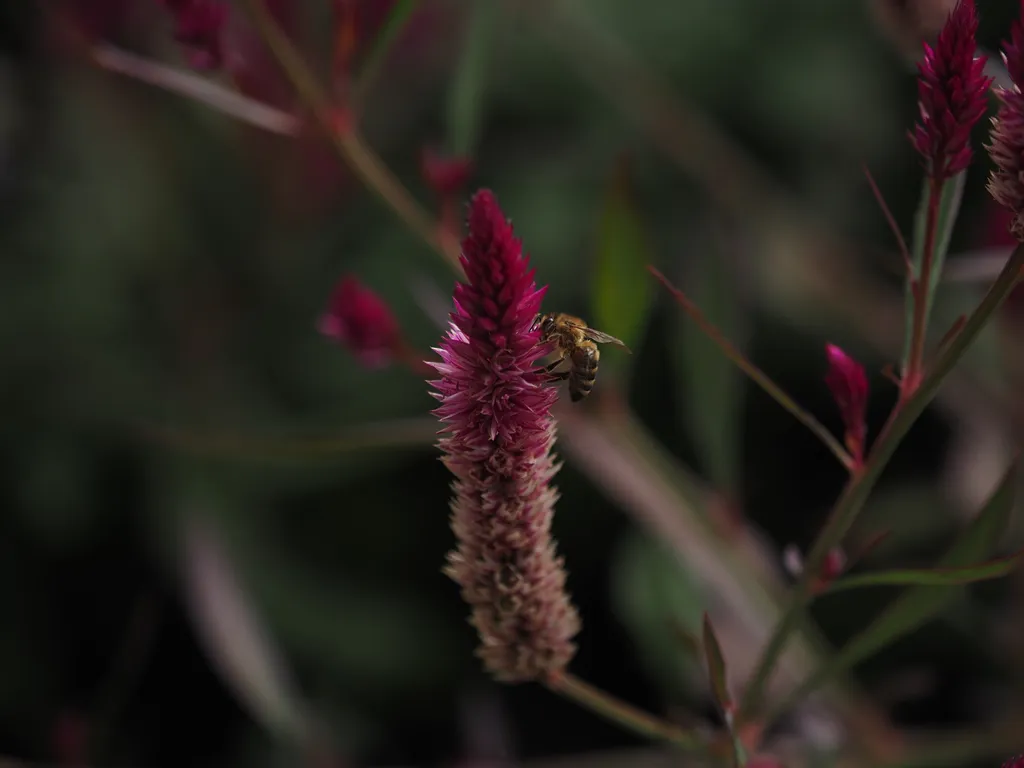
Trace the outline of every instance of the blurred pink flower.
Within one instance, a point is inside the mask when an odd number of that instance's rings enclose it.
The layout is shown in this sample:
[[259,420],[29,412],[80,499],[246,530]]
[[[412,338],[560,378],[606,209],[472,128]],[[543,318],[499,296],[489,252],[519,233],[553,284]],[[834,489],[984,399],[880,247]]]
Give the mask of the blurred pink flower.
[[319,319],[318,329],[322,334],[343,344],[367,367],[381,367],[390,363],[402,349],[402,339],[399,325],[387,304],[374,292],[362,284],[354,276],[348,275],[339,282],[330,297],[327,309]]
[[1021,754],[1003,764],[1002,768],[1024,768],[1024,754]]
[[566,574],[550,532],[557,491],[550,483],[559,466],[552,455],[556,425],[550,411],[558,395],[536,363],[550,350],[541,345],[534,321],[546,288],[537,288],[527,258],[492,193],[484,189],[472,197],[461,259],[468,279],[456,285],[449,330],[437,352],[442,361],[431,363],[441,378],[430,383],[441,405],[434,412],[445,425],[440,443],[446,465],[455,476],[451,523],[459,546],[450,554],[446,573],[460,585],[482,643],[477,652],[496,679],[511,682],[541,679],[562,671],[576,652],[572,641],[581,623],[565,589]]
[[971,159],[970,135],[972,128],[986,111],[986,92],[993,79],[982,75],[986,57],[975,57],[978,18],[973,0],[959,0],[947,19],[934,47],[924,44],[925,57],[918,65],[919,73],[918,84],[920,119],[911,135],[912,143],[924,159],[928,175],[937,180],[948,178],[967,168]]
[[862,465],[866,438],[866,413],[869,391],[867,378],[863,367],[836,345],[826,344],[826,351],[829,367],[825,380],[840,411],[845,430],[845,442],[857,468]]
[[1010,229],[1017,240],[1024,239],[1024,224],[1021,220],[1021,215],[1024,210],[1024,96],[1021,92],[1024,75],[1024,5],[1021,6],[1021,17],[1011,24],[1010,40],[1003,47],[1003,60],[1014,84],[1011,88],[999,88],[996,92],[1002,104],[993,122],[988,150],[995,167],[989,179],[988,189],[994,200],[1013,214]]
[[473,170],[473,161],[465,157],[443,155],[430,148],[425,148],[421,155],[421,172],[425,181],[437,197],[443,199],[460,195],[471,177]]
[[174,38],[188,51],[190,64],[197,69],[209,70],[221,68],[224,60],[224,35],[228,14],[227,6],[220,0],[163,0],[163,4],[175,16],[175,27]]

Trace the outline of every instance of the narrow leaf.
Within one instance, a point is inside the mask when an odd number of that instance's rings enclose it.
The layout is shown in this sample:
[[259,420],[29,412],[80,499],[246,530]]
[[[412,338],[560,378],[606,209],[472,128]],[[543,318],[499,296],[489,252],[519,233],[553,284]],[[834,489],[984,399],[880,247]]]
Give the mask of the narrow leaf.
[[[737,488],[741,481],[741,423],[745,385],[743,375],[698,325],[681,314],[676,323],[679,340],[674,346],[677,376],[685,396],[682,412],[686,420],[686,427],[696,443],[707,472],[715,487],[724,492]],[[687,291],[709,320],[742,350],[744,333],[741,301],[729,269],[729,260],[719,253],[709,253],[706,257],[696,260],[688,274]]]
[[[620,160],[607,191],[599,223],[596,259],[594,271],[592,320],[594,327],[619,338],[630,348],[637,347],[647,319],[653,292],[645,267],[650,261],[651,251],[645,227],[636,209],[631,193],[627,166],[624,160]],[[602,355],[602,367],[620,371],[628,359],[617,353]]]
[[[960,209],[966,177],[966,170],[943,183],[938,212],[934,242],[934,254],[928,287],[922,287],[927,293],[929,307],[934,306],[935,292],[940,283],[945,259]],[[930,180],[926,177],[923,182],[922,195],[916,212],[912,253],[913,278],[918,279],[921,273],[924,250],[930,189]],[[914,306],[908,280],[906,295],[905,349],[904,364],[909,355],[911,340]]]
[[727,722],[731,723],[732,714],[734,705],[728,690],[725,662],[719,644],[708,616],[705,612],[703,620],[703,642],[709,678],[715,698]]
[[456,75],[449,90],[448,114],[449,152],[458,156],[473,157],[477,146],[482,114],[488,62],[493,50],[497,25],[497,0],[479,0],[469,6],[470,19],[465,28],[461,58]]
[[186,522],[183,561],[187,603],[201,643],[225,683],[231,688],[253,716],[272,732],[302,742],[310,738],[312,725],[305,704],[300,697],[278,652],[251,606],[214,528],[196,518],[188,518]]
[[[792,696],[793,701],[808,693],[830,678],[843,672],[934,618],[958,595],[959,591],[942,586],[918,585],[908,589],[863,631],[856,636],[827,663],[809,678]],[[1014,504],[1016,477],[1016,462],[1010,468],[983,508],[940,562],[940,566],[946,569],[956,569],[965,567],[990,553],[1006,529]]]
[[1020,563],[1024,555],[1024,549],[1010,556],[960,568],[943,568],[927,570],[894,570],[854,575],[838,579],[831,584],[825,594],[863,587],[907,585],[938,586],[955,586],[999,578],[1012,572]]

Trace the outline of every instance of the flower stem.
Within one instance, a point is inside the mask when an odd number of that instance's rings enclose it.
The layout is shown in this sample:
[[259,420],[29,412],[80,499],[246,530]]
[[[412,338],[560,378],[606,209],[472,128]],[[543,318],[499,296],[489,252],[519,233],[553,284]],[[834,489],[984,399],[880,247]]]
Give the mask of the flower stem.
[[911,285],[911,300],[915,303],[912,318],[911,338],[906,366],[901,382],[900,400],[905,400],[914,393],[920,385],[924,375],[924,353],[931,296],[931,283],[935,249],[935,240],[939,209],[943,188],[942,181],[933,178],[929,179],[929,197],[927,207],[925,233],[920,272],[916,277],[912,274],[908,275]]
[[627,729],[645,737],[666,742],[687,750],[701,749],[702,745],[695,734],[653,716],[576,677],[567,671],[546,679],[545,685],[552,691]]
[[444,257],[455,267],[457,273],[461,274],[457,242],[437,228],[431,218],[383,163],[367,146],[351,121],[339,129],[335,116],[335,108],[298,51],[268,12],[264,0],[246,0],[246,5],[257,29],[293,86],[312,111],[344,161],[363,182],[391,207],[411,231]]
[[1005,300],[1020,279],[1024,261],[1024,245],[1018,245],[993,284],[960,331],[936,359],[929,373],[922,378],[920,385],[894,408],[873,447],[861,471],[851,476],[808,556],[801,576],[791,595],[785,610],[755,669],[740,708],[740,717],[749,718],[759,707],[768,681],[791,633],[800,623],[804,610],[812,597],[813,582],[830,550],[840,542],[855,521],[868,496],[899,443],[936,394],[940,384]]
[[652,266],[648,266],[648,270],[670,291],[685,313],[696,323],[703,333],[719,347],[728,359],[735,363],[739,368],[765,392],[817,436],[821,441],[839,460],[848,469],[853,471],[856,466],[855,460],[850,454],[821,422],[797,403],[778,385],[751,361],[724,336],[721,331],[708,320],[697,306],[681,291],[670,283],[662,273]]

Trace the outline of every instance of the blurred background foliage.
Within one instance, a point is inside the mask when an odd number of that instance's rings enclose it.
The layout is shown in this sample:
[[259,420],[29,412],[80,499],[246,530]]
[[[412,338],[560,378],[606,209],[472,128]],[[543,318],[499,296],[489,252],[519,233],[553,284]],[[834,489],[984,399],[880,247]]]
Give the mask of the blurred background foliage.
[[[191,589],[211,582],[195,572],[197,520],[216,532],[216,551],[344,764],[485,764],[643,747],[637,740],[535,686],[504,688],[485,680],[471,651],[476,643],[455,587],[439,571],[448,547],[448,477],[433,448],[425,381],[398,366],[371,371],[315,331],[335,280],[351,272],[388,301],[411,343],[427,357],[454,280],[448,268],[350,175],[315,131],[297,138],[267,134],[179,96],[92,66],[65,27],[168,63],[183,65],[156,2],[7,3],[0,12],[0,332],[3,336],[0,552],[0,753],[31,762],[87,760],[91,765],[295,765],[252,691],[240,691],[201,633]],[[494,188],[549,290],[545,306],[589,316],[602,329],[629,339],[633,357],[605,354],[607,387],[625,386],[638,417],[679,461],[691,467],[778,551],[811,542],[844,477],[828,452],[694,333],[642,268],[652,261],[702,303],[709,317],[828,426],[840,426],[823,382],[826,340],[863,360],[872,381],[871,424],[878,428],[895,391],[879,372],[901,344],[899,256],[860,167],[870,167],[904,231],[909,233],[921,176],[905,133],[915,117],[915,73],[875,4],[808,0],[693,0],[671,3],[422,0],[370,85],[360,125],[367,140],[424,205],[436,204],[418,169],[425,145],[468,154],[476,165],[472,185]],[[556,533],[585,622],[575,672],[643,706],[710,713],[698,666],[670,626],[698,631],[702,597],[686,568],[570,461],[561,474]],[[931,563],[988,491],[1010,455],[1001,442],[1016,416],[977,382],[1012,391],[1014,312],[969,361],[969,378],[927,414],[901,449],[853,539],[893,530],[867,565]],[[872,699],[902,727],[949,728],[992,723],[1021,706],[1020,614],[1024,584],[1017,578],[968,590],[969,600],[857,670]],[[615,99],[621,90],[555,16],[632,49],[685,109],[735,145],[847,248],[809,247],[798,222],[761,214],[775,202],[739,189],[728,165],[707,179],[685,171]],[[841,644],[894,595],[884,589],[846,593],[815,607],[825,635]],[[336,19],[328,0],[285,3],[293,34],[323,74]],[[971,172],[951,264],[993,243],[981,159]],[[983,44],[991,50],[1005,33],[1014,3],[981,2]],[[978,284],[953,284],[938,311],[946,326],[980,294]],[[359,44],[369,46],[391,3],[363,1]],[[339,450],[301,451],[306,438],[351,435]],[[262,96],[284,108],[292,99],[270,70]],[[704,149],[669,131],[682,156]],[[208,434],[234,435],[234,446],[215,446]],[[589,88],[586,71],[610,87]]]

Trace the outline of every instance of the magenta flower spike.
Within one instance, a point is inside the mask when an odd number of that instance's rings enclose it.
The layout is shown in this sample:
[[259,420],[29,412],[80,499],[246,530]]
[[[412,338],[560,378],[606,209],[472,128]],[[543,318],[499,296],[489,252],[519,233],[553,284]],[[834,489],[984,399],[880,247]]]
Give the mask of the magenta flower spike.
[[919,74],[918,83],[920,120],[911,134],[911,142],[924,159],[927,174],[937,181],[945,180],[966,169],[972,157],[969,133],[986,111],[986,92],[993,79],[983,75],[986,57],[975,57],[978,20],[974,0],[958,0],[941,31],[934,47],[924,44],[925,57],[918,65]]
[[868,398],[868,381],[863,367],[836,345],[827,344],[826,349],[829,365],[825,380],[840,411],[845,430],[845,442],[854,462],[854,468],[862,467],[866,437],[866,413]]
[[454,476],[451,524],[458,543],[444,572],[460,585],[480,638],[478,652],[489,672],[498,680],[512,682],[547,679],[563,670],[576,652],[572,641],[581,623],[565,589],[566,574],[550,531],[557,490],[550,484],[559,467],[552,453],[556,425],[550,411],[558,395],[536,364],[549,350],[539,344],[539,332],[532,326],[546,288],[538,288],[520,243],[490,190],[479,190],[470,202],[467,233],[460,258],[467,280],[456,285],[449,329],[437,351],[442,361],[429,363],[441,376],[430,383],[441,405],[434,412],[445,425],[439,443],[446,465]]
[[1024,222],[1021,217],[1024,212],[1024,96],[1021,92],[1021,87],[1024,82],[1024,5],[1021,6],[1021,17],[1011,24],[1010,40],[1003,45],[1003,60],[1014,84],[1012,88],[1001,88],[996,91],[1001,103],[993,122],[988,150],[995,167],[989,179],[988,189],[994,200],[1013,214],[1010,230],[1019,241],[1024,239]]
[[321,315],[317,326],[320,333],[348,348],[368,368],[379,368],[388,364],[402,351],[402,340],[400,327],[387,304],[374,292],[350,274],[341,279],[331,294],[326,311]]

